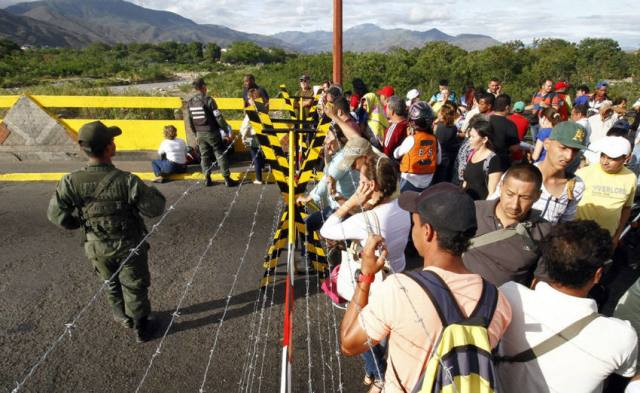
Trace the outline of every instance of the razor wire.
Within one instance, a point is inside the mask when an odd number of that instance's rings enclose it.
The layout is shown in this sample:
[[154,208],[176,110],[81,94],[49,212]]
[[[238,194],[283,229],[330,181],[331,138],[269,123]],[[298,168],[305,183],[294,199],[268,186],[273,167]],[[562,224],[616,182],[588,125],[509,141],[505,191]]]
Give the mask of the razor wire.
[[[220,332],[224,322],[238,279],[238,277],[246,259],[247,254],[248,254],[251,242],[255,233],[254,231],[258,216],[259,210],[263,200],[264,193],[267,187],[266,182],[261,188],[261,190],[253,216],[253,220],[250,228],[246,246],[237,269],[233,277],[234,278],[229,291],[226,297],[226,300],[223,312],[216,330],[214,341],[209,353],[209,357],[207,363],[199,392],[204,393],[204,387],[206,383],[207,377],[218,341]],[[268,173],[267,178],[271,175],[271,168]]]
[[144,373],[135,391],[137,393],[139,392],[145,381],[156,357],[160,355],[162,346],[167,336],[177,317],[179,317],[182,304],[193,284],[194,279],[202,264],[206,255],[213,245],[213,242],[221,231],[233,208],[240,194],[240,190],[242,189],[243,183],[246,178],[248,173],[251,169],[249,166],[245,171],[238,187],[237,188],[233,198],[226,210],[224,215],[213,235],[209,240],[207,245],[204,251],[201,255],[197,263],[191,276],[185,285],[185,288],[172,315],[171,319],[155,351],[151,357]]
[[[259,342],[261,335],[262,326],[268,294],[269,286],[267,285],[264,292],[258,289],[258,296],[256,300],[256,310],[262,296],[262,305],[260,309],[260,313],[259,322],[252,327],[250,338],[255,338],[255,344],[250,340],[247,346],[246,359],[239,383],[239,392],[243,391],[246,373],[247,391],[248,389],[252,371],[256,367],[252,367],[254,356],[258,356]],[[269,332],[272,311],[275,304],[275,289],[277,270],[277,264],[273,272],[274,278],[271,287],[271,299],[267,319],[268,317],[265,338],[265,351],[266,353],[266,344]],[[272,246],[275,244],[275,234],[279,225],[280,219],[284,206],[284,202],[280,199],[274,218],[270,242]],[[259,377],[259,389],[260,391],[262,380],[262,372]],[[263,353],[262,357],[264,362],[265,353]],[[266,277],[269,278],[269,272]],[[257,367],[257,359],[256,364]]]
[[[331,321],[330,320],[327,320],[327,328],[330,340],[331,340],[331,327],[330,325],[333,321],[333,326],[335,341],[335,348],[334,355],[335,355],[338,368],[338,391],[343,392],[342,372],[340,356],[340,348],[338,330],[335,309],[333,305],[333,301],[326,296],[325,297],[325,304],[331,309]],[[323,199],[321,197],[320,202],[320,208],[322,223],[326,222],[323,213],[325,208]],[[331,276],[332,268],[327,254],[327,263],[329,274],[328,278],[331,286]],[[321,293],[320,282],[320,276],[318,271],[317,276],[318,293]],[[328,246],[326,240],[324,240],[326,250],[328,250]],[[332,376],[332,386],[335,384]]]
[[[99,296],[113,279],[119,274],[129,260],[135,255],[139,255],[140,247],[145,243],[164,221],[169,214],[174,211],[176,206],[195,188],[202,183],[197,181],[186,189],[176,201],[166,209],[164,213],[135,247],[129,250],[130,252],[121,263],[117,270],[111,275],[109,279],[105,280],[91,298],[69,322],[64,324],[64,330],[57,338],[53,340],[41,357],[29,369],[29,370],[22,380],[16,383],[16,387],[12,391],[12,393],[18,393],[35,372],[46,360],[67,335],[71,337],[73,330],[77,328],[77,323],[84,314],[97,300]],[[212,164],[208,170],[211,170],[217,163],[217,161]],[[223,154],[226,154],[232,145],[231,144]]]
[[[263,307],[266,300],[264,297],[268,291],[268,285],[264,292],[258,289],[256,298],[254,302],[254,306],[252,314],[249,332],[249,340],[247,341],[246,350],[244,356],[245,361],[243,363],[241,373],[241,377],[238,383],[239,387],[239,391],[241,391],[243,386],[245,374],[248,369],[249,357],[251,354],[251,348],[256,329],[258,324],[257,319],[259,308],[263,298]],[[267,245],[268,249],[274,242],[273,237],[278,226],[279,218],[279,214],[281,214],[282,201],[280,201],[274,216],[271,233]],[[264,313],[264,308],[260,308],[260,312]]]

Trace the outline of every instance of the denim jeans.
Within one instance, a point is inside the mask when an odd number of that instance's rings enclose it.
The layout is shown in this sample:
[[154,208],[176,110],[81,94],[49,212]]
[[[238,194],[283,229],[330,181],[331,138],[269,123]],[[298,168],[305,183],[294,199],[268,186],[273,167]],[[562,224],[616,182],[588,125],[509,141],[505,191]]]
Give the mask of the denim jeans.
[[400,182],[400,192],[413,191],[417,192],[421,192],[426,188],[420,188],[416,187],[407,180],[405,179],[401,179]]
[[[326,219],[332,214],[334,210],[330,207],[326,207],[309,215],[305,221],[306,231],[306,236],[309,236],[309,239],[312,235],[313,231],[319,231],[323,225]],[[306,255],[306,247],[304,242],[301,249],[301,254],[302,256]]]
[[265,160],[262,151],[258,148],[250,147],[250,151],[255,170],[256,180],[262,181],[262,171],[264,166]]
[[366,375],[372,376],[375,380],[379,380],[384,381],[384,377],[386,370],[386,366],[387,366],[385,357],[387,348],[386,345],[386,340],[385,340],[374,346],[369,350],[365,352],[361,355],[364,360],[364,367]]
[[152,161],[152,165],[153,171],[156,177],[163,175],[168,175],[174,173],[182,173],[186,171],[186,166],[183,164],[178,164],[174,162],[170,161],[166,159],[157,159]]

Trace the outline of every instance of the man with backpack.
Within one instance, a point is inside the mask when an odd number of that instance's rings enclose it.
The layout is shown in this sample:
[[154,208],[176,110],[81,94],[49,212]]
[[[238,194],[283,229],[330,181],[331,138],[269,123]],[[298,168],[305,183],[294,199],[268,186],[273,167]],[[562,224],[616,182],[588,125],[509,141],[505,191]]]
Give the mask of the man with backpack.
[[199,78],[192,83],[195,93],[187,102],[189,114],[189,120],[191,128],[196,134],[201,157],[201,162],[202,172],[206,180],[206,187],[214,185],[210,176],[213,163],[213,159],[214,153],[217,162],[224,177],[224,181],[227,187],[233,187],[238,185],[237,181],[231,179],[223,140],[221,135],[220,130],[227,130],[228,126],[214,99],[207,94],[207,87],[205,81],[201,78]]
[[501,183],[499,198],[495,200],[481,200],[475,202],[478,230],[471,242],[471,246],[463,256],[464,265],[471,271],[478,274],[495,285],[501,285],[506,282],[513,281],[528,285],[533,277],[533,273],[537,266],[540,255],[537,244],[551,230],[551,224],[541,218],[539,213],[531,208],[541,195],[542,175],[536,166],[528,163],[513,165],[505,174]]
[[[449,183],[439,183],[420,193],[406,192],[399,197],[399,206],[412,213],[413,225],[412,237],[415,247],[424,260],[424,271],[390,275],[369,299],[369,289],[377,271],[383,268],[386,252],[383,238],[371,234],[362,253],[360,270],[355,271],[356,289],[341,324],[341,350],[345,355],[352,356],[369,350],[371,346],[387,338],[388,353],[384,392],[412,392],[415,388],[427,391],[464,391],[459,388],[460,380],[465,380],[465,392],[488,392],[486,385],[495,386],[491,354],[510,322],[512,310],[503,295],[491,284],[466,269],[461,258],[476,230],[476,218],[473,200],[458,188]],[[464,353],[456,354],[456,347],[465,348]]]
[[594,221],[576,221],[556,225],[541,244],[542,255],[548,276],[547,281],[538,283],[534,290],[518,283],[510,282],[500,287],[513,308],[513,320],[500,344],[496,364],[500,391],[525,393],[552,392],[590,393],[602,392],[604,381],[612,373],[631,378],[635,374],[638,342],[636,333],[629,322],[600,315],[595,301],[586,296],[601,279],[606,261],[612,256],[612,240],[607,230],[600,228]]

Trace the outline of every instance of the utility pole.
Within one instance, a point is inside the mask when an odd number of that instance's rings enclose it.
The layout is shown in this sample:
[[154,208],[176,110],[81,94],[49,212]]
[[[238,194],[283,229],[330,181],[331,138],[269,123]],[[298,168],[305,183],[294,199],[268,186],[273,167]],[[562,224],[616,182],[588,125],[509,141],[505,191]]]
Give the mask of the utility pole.
[[343,29],[342,0],[334,0],[333,5],[333,82],[342,85],[342,66],[343,62],[342,58],[343,50]]

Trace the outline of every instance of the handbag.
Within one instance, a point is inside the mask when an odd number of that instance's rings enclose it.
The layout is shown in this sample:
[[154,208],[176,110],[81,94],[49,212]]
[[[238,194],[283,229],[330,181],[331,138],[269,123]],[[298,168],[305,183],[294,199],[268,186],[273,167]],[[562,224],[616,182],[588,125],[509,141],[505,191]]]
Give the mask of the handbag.
[[[362,248],[359,242],[353,241],[347,250],[342,252],[342,260],[337,279],[337,291],[340,297],[350,301],[354,294],[356,285],[355,276],[356,270],[361,268],[361,264],[359,255]],[[366,211],[361,214],[365,214],[365,221],[371,232],[380,235],[380,224],[377,216],[374,211]],[[371,284],[369,294],[375,291],[377,287],[381,285],[386,276],[386,272],[382,269],[376,273],[374,282]]]

